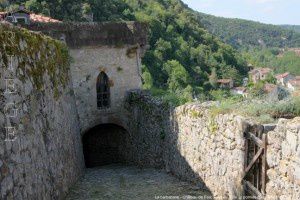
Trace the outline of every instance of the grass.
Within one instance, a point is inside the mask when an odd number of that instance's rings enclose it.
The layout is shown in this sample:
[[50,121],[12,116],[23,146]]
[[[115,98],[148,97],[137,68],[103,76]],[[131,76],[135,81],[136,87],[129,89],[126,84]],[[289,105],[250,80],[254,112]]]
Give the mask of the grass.
[[[232,113],[243,116],[248,117],[254,120],[259,123],[274,123],[277,119],[281,118],[285,118],[290,119],[300,115],[300,97],[291,97],[287,99],[280,101],[274,101],[266,100],[266,97],[263,96],[245,100],[242,96],[230,96],[228,91],[217,91],[210,92],[211,99],[217,101],[218,103],[210,108],[211,112],[211,116],[214,117],[220,114],[225,114]],[[161,98],[165,102],[174,106],[178,106],[193,101],[192,99],[183,94],[178,94],[169,92],[165,90],[155,88],[151,88],[152,95]],[[191,114],[192,117],[197,118],[199,113],[193,112]]]
[[165,103],[167,103],[173,106],[179,106],[192,101],[192,99],[183,94],[180,94],[172,93],[168,91],[161,89],[155,88],[151,88],[150,90],[151,94],[155,97],[159,97]]
[[232,113],[238,114],[247,117],[249,117],[260,123],[271,123],[275,122],[278,118],[286,118],[290,119],[300,115],[300,97],[293,97],[286,100],[281,101],[273,102],[262,100],[243,101],[230,99],[221,101],[218,105],[212,107],[211,112],[214,116],[219,114]]

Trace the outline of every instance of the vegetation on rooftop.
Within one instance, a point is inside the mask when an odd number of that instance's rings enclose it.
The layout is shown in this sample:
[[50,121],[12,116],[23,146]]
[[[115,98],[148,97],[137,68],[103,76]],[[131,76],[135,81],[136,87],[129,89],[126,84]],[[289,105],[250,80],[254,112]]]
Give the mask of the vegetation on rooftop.
[[259,98],[248,100],[230,98],[224,99],[217,104],[211,107],[211,112],[213,116],[220,114],[225,114],[232,113],[248,117],[258,122],[263,123],[271,123],[275,122],[278,118],[293,118],[300,115],[300,97],[293,97],[280,101],[267,101],[263,98]]

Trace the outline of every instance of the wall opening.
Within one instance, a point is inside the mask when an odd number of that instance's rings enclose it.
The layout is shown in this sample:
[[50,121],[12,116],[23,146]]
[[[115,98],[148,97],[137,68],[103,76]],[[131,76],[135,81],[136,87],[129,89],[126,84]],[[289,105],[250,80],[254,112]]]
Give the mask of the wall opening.
[[106,73],[102,72],[98,75],[97,80],[97,105],[98,109],[107,108],[110,106],[110,92],[109,79]]
[[85,160],[85,164],[87,168],[89,168],[106,165],[117,163],[124,163],[128,160],[126,158],[128,154],[129,150],[127,143],[128,133],[123,127],[113,124],[103,124],[95,127],[90,130],[86,133],[84,135],[82,139],[83,145],[83,151]]

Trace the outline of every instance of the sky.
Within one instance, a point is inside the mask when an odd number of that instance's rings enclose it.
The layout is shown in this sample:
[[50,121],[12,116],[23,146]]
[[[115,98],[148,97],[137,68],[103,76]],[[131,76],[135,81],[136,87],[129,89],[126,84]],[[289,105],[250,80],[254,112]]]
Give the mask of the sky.
[[181,0],[184,2],[191,8],[197,11],[218,16],[233,18],[238,18],[251,20],[271,24],[287,24],[300,25],[300,0]]

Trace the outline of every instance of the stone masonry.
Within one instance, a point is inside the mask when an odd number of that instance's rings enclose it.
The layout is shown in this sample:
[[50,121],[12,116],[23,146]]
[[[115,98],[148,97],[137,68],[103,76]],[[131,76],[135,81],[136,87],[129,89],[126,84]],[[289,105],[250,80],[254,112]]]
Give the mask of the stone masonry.
[[[62,57],[62,50],[67,47],[52,39],[21,29],[0,24],[0,78],[1,82],[0,89],[0,199],[6,200],[57,199],[62,199],[84,170],[83,158],[74,93],[72,88],[71,77],[68,64],[62,61],[68,59]],[[51,65],[52,58],[56,64]],[[17,109],[16,116],[13,109]],[[16,129],[13,135],[12,128]],[[7,82],[8,77],[12,82]],[[12,59],[7,55],[13,55]],[[38,43],[38,47],[33,45]]]
[[268,138],[269,142],[267,156],[267,160],[269,167],[267,173],[269,180],[267,184],[267,194],[266,199],[272,199],[289,200],[300,199],[300,133],[300,117],[291,120],[281,119],[278,124],[275,130],[268,133]]
[[132,152],[137,152],[135,163],[143,166],[160,167],[164,168],[169,172],[180,178],[197,184],[211,191],[214,196],[225,199],[231,199],[241,194],[242,190],[241,184],[242,174],[244,166],[244,141],[243,134],[248,125],[245,119],[238,116],[230,115],[226,115],[214,116],[210,114],[209,107],[200,104],[186,105],[179,107],[174,110],[167,105],[146,95],[141,95],[134,93],[128,98],[130,115],[137,116],[129,125],[130,130],[134,130],[137,141]]
[[[80,122],[80,126],[82,134],[99,124],[112,123],[122,126],[126,126],[125,120],[124,105],[126,92],[132,90],[141,89],[142,85],[141,74],[141,59],[146,48],[147,40],[147,25],[135,22],[128,22],[126,23],[65,23],[43,24],[32,24],[26,28],[37,31],[40,31],[57,39],[63,40],[68,45],[73,62],[71,64],[71,71],[73,82],[73,86],[76,98],[76,104],[78,111]],[[110,98],[111,104],[109,108],[105,109],[98,109],[97,105],[96,82],[98,75],[102,72],[106,73],[109,79],[110,85]]]
[[[163,103],[159,100],[138,92],[134,92],[129,95],[127,109],[130,115],[135,117],[129,121],[128,127],[134,132],[135,144],[132,150],[136,156],[134,162],[137,165],[163,168],[174,175],[180,178],[197,184],[209,190],[216,198],[223,199],[234,199],[241,196],[243,190],[241,182],[244,168],[244,159],[245,153],[244,144],[245,140],[243,134],[246,130],[257,125],[245,118],[231,114],[220,115],[214,116],[209,109],[212,103],[197,104],[187,104],[174,109]],[[280,119],[275,130],[267,132],[268,138],[267,159],[268,169],[267,173],[268,179],[266,193],[266,199],[271,200],[289,200],[300,199],[300,175],[299,171],[300,167],[299,154],[300,144],[300,118],[296,118],[291,120]]]

